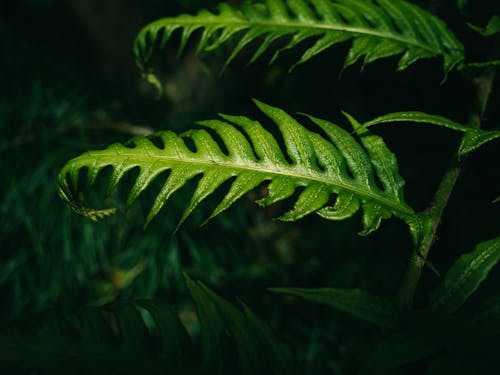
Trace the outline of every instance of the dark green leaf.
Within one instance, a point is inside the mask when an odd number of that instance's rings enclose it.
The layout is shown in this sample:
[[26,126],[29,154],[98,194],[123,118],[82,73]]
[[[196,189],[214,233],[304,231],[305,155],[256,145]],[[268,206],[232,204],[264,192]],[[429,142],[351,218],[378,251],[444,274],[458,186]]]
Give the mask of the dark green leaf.
[[148,301],[140,301],[132,303],[116,303],[99,307],[88,307],[75,314],[64,314],[57,311],[51,311],[20,322],[0,330],[0,373],[24,370],[40,370],[44,373],[64,373],[183,374],[291,374],[298,373],[297,363],[288,347],[278,339],[268,326],[243,305],[242,311],[220,297],[200,283],[193,281],[186,276],[186,283],[196,306],[201,326],[201,363],[191,345],[190,338],[175,312],[168,306],[154,304]]
[[457,0],[457,6],[461,13],[464,14],[465,14],[465,9],[469,0]]
[[478,287],[498,261],[500,258],[500,237],[484,242],[476,246],[474,250],[461,256],[452,266],[447,273],[444,281],[434,292],[432,298],[431,309],[437,311],[447,314],[452,313],[457,310]]
[[[186,275],[186,282],[196,304],[202,327],[202,348],[205,362],[204,369],[205,373],[232,373],[251,374],[272,373],[278,375],[283,373],[292,374],[297,372],[297,366],[289,349],[275,336],[267,325],[253,314],[244,304],[243,312],[216,294],[201,283],[191,281]],[[220,355],[220,364],[214,361],[213,355]],[[215,327],[211,326],[215,321]]]
[[459,150],[459,156],[462,156],[480,147],[484,144],[496,139],[500,138],[500,130],[494,131],[473,130],[467,132],[463,138]]
[[467,67],[476,68],[482,69],[483,68],[495,67],[500,66],[500,60],[488,60],[490,61],[478,62],[469,62],[465,65],[467,65]]
[[466,24],[472,29],[484,36],[491,36],[499,32],[500,32],[500,16],[496,15],[493,15],[490,19],[488,23],[485,27],[480,27],[469,23]]
[[387,374],[392,370],[402,366],[430,356],[439,352],[443,347],[445,339],[442,337],[442,333],[429,328],[426,323],[422,323],[410,322],[409,326],[402,331],[394,334],[376,345],[366,360],[363,364],[359,374],[362,375],[370,375]]
[[391,301],[385,299],[371,294],[363,290],[355,289],[344,289],[322,288],[315,289],[299,288],[271,288],[270,290],[274,292],[298,296],[312,302],[324,304],[356,317],[367,321],[379,326],[390,328],[399,325],[402,317],[401,312]]

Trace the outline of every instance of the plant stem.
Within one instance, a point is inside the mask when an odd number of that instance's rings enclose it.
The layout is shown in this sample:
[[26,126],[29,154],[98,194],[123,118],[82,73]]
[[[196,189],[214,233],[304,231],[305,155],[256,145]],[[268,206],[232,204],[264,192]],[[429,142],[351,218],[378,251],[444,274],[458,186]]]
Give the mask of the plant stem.
[[[436,238],[436,232],[441,220],[441,217],[447,205],[452,192],[461,173],[461,168],[464,160],[459,160],[456,153],[452,158],[451,163],[442,178],[431,202],[429,207],[422,213],[430,218],[431,222],[431,227],[424,236],[418,249],[415,249],[410,257],[396,300],[399,305],[405,309],[412,309],[414,296],[421,276],[422,270],[426,262],[426,258]],[[475,105],[472,110],[469,120],[469,124],[474,128],[479,129],[487,105],[495,75],[495,69],[490,69],[473,81],[476,86],[476,94]]]

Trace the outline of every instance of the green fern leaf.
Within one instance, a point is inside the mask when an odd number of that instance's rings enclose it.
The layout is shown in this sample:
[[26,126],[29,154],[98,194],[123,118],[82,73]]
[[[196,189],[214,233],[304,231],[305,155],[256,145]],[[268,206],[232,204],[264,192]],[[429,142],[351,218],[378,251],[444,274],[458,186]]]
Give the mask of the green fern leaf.
[[500,130],[495,130],[487,131],[478,129],[466,133],[463,138],[459,148],[459,156],[461,156],[471,152],[477,149],[483,145],[493,140],[500,138]]
[[[155,136],[163,143],[163,147],[159,147],[146,137],[134,138],[130,146],[114,144],[102,151],[90,151],[68,162],[60,171],[59,186],[60,196],[73,207],[79,207],[76,190],[81,169],[87,169],[87,181],[90,186],[104,167],[113,166],[113,171],[110,180],[111,190],[117,185],[127,172],[138,167],[140,171],[126,201],[129,205],[163,172],[170,171],[146,219],[146,225],[156,216],[169,197],[189,180],[198,175],[202,176],[181,219],[181,224],[195,208],[225,182],[233,179],[229,189],[210,217],[214,217],[231,206],[235,201],[254,188],[265,182],[269,182],[267,195],[258,201],[263,207],[293,196],[298,188],[302,188],[293,208],[278,219],[285,221],[294,221],[314,212],[329,220],[342,220],[362,209],[363,234],[367,234],[378,228],[381,221],[394,215],[406,219],[413,215],[413,210],[404,202],[403,191],[404,180],[399,175],[395,156],[390,152],[380,137],[371,134],[350,116],[346,115],[355,129],[360,129],[361,145],[346,131],[331,122],[308,116],[325,134],[327,138],[305,128],[283,110],[255,101],[259,109],[277,125],[284,141],[286,152],[282,150],[277,141],[259,122],[240,116],[221,115],[223,120],[203,121],[199,123],[204,129],[191,130],[179,136],[170,131],[160,132]],[[226,155],[209,131],[216,133],[225,145]],[[197,148],[192,152],[185,144],[184,139],[190,139]],[[333,205],[329,205],[331,195],[337,195],[337,200]]]
[[441,126],[446,128],[465,133],[458,151],[458,156],[461,157],[477,149],[483,145],[493,140],[500,138],[500,130],[490,130],[476,129],[469,125],[463,125],[448,119],[442,116],[429,114],[416,111],[408,111],[404,112],[396,112],[380,116],[363,124],[363,129],[378,124],[403,123],[416,123]]
[[59,373],[63,370],[68,373],[129,374],[256,374],[295,374],[299,372],[291,350],[273,333],[270,328],[244,305],[239,309],[213,292],[201,283],[193,281],[186,276],[186,283],[196,307],[201,327],[201,359],[185,328],[174,310],[165,304],[156,304],[149,301],[138,301],[85,308],[75,313],[64,313],[60,311],[48,311],[29,321],[21,321],[0,329],[0,372],[5,373],[34,372],[39,373]]
[[395,112],[380,116],[363,124],[364,127],[367,127],[379,124],[388,123],[399,123],[403,122],[427,124],[435,125],[445,127],[457,131],[466,132],[474,129],[472,126],[463,125],[439,115],[435,115],[417,111],[404,111],[402,112]]
[[489,61],[479,62],[468,62],[466,63],[467,67],[481,69],[487,68],[496,67],[500,66],[500,60],[487,60]]
[[[240,370],[236,373],[247,374],[267,373],[278,374],[293,374],[297,373],[296,363],[289,348],[282,343],[265,323],[256,316],[247,306],[242,303],[242,311],[213,292],[200,282],[195,282],[186,276],[186,284],[196,305],[202,329],[201,335],[203,363],[203,374],[215,373],[220,374],[229,373],[228,359],[237,363]],[[228,353],[233,354],[228,358]]]
[[484,36],[491,36],[496,34],[500,32],[500,16],[498,15],[493,15],[490,19],[488,23],[485,27],[480,27],[469,23],[466,24],[472,29]]
[[270,291],[280,293],[297,296],[312,302],[328,305],[333,308],[364,320],[384,328],[395,328],[401,323],[403,315],[402,311],[397,308],[395,304],[390,301],[360,289],[349,289],[327,288],[310,289],[304,288],[270,288]]
[[465,12],[466,5],[467,7],[468,0],[457,0],[457,6],[459,10],[462,14],[465,14],[466,10]]
[[453,265],[447,273],[444,282],[434,291],[431,305],[431,309],[439,311],[448,314],[452,313],[457,310],[478,287],[487,276],[490,271],[500,259],[500,237],[478,244],[472,252],[462,255]]
[[[236,44],[226,61],[226,66],[251,42],[258,40],[259,46],[250,59],[252,63],[268,50],[274,49],[273,61],[282,51],[292,48],[308,39],[315,38],[314,44],[305,51],[294,66],[305,62],[333,45],[349,40],[353,41],[344,64],[344,68],[355,63],[361,59],[367,64],[379,59],[402,54],[398,64],[398,70],[404,69],[419,59],[440,56],[444,59],[443,67],[446,74],[464,59],[463,46],[441,20],[415,5],[399,0],[267,0],[263,2],[252,1],[238,8],[224,4],[220,4],[216,13],[204,10],[195,15],[184,15],[160,19],[151,23],[142,29],[135,40],[134,51],[137,63],[143,72],[147,75],[147,65],[156,46],[163,48],[175,31],[179,30],[181,34],[180,52],[196,30],[201,30],[201,35],[196,52],[215,50],[234,37]],[[273,47],[273,42],[282,37],[290,37],[284,47]]]
[[415,319],[411,321],[391,335],[375,344],[371,352],[365,360],[358,374],[361,375],[376,375],[389,374],[399,367],[437,354],[443,349],[446,338],[446,331],[441,328],[449,323],[445,321],[441,327],[437,324],[428,323],[428,319],[423,321]]
[[[70,373],[85,373],[160,374],[166,370],[170,373],[188,373],[193,368],[191,358],[192,354],[190,340],[176,313],[166,305],[159,306],[145,301],[107,305],[98,308],[92,307],[85,308],[75,313],[68,313],[52,310],[37,316],[31,321],[19,321],[0,331],[0,369],[1,373],[26,372],[58,373],[62,371]],[[149,316],[149,328],[144,319],[144,315]]]

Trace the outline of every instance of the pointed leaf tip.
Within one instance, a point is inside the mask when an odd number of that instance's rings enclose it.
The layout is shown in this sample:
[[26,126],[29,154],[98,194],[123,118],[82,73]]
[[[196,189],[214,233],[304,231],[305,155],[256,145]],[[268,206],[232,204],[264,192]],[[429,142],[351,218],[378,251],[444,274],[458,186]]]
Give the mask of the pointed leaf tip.
[[[202,11],[195,15],[164,18],[151,23],[141,30],[134,43],[134,50],[138,65],[144,69],[154,49],[158,48],[155,43],[164,31],[159,49],[163,49],[173,30],[181,29],[181,41],[179,51],[183,50],[194,30],[203,29],[196,51],[212,51],[228,44],[231,39],[234,43],[224,64],[223,71],[242,50],[253,43],[258,44],[254,53],[250,54],[249,61],[254,63],[266,50],[271,52],[270,64],[274,62],[281,52],[291,49],[308,40],[314,39],[314,44],[301,53],[290,70],[316,56],[331,47],[346,41],[352,41],[352,45],[344,62],[342,71],[359,60],[363,61],[362,67],[379,59],[402,55],[397,69],[402,70],[418,60],[426,58],[441,57],[444,61],[443,68],[446,74],[464,59],[464,47],[441,19],[413,4],[403,1],[370,1],[346,0],[342,2],[317,0],[299,1],[295,0],[250,1],[240,6],[226,6],[217,12]],[[287,38],[285,44],[273,43],[276,39]],[[367,18],[373,22],[366,22]]]
[[443,313],[450,314],[459,309],[484,280],[490,271],[497,263],[500,259],[500,236],[491,240],[478,244],[473,251],[462,255],[450,268],[447,273],[444,281],[433,293],[432,298],[431,309],[439,311]]
[[[294,221],[316,212],[326,219],[340,220],[350,217],[359,209],[364,211],[363,217],[364,235],[375,230],[382,220],[395,215],[402,218],[413,212],[404,201],[402,191],[403,181],[398,177],[396,158],[388,150],[381,139],[374,136],[363,137],[360,144],[351,134],[333,123],[310,116],[308,117],[324,131],[324,135],[309,130],[283,110],[254,99],[255,103],[268,118],[277,125],[276,131],[282,134],[284,144],[282,148],[274,135],[257,121],[241,116],[220,116],[226,121],[214,120],[200,122],[206,129],[187,131],[180,136],[170,131],[159,132],[157,136],[161,139],[163,147],[159,148],[146,138],[134,137],[134,147],[113,144],[104,150],[88,152],[68,162],[62,171],[72,171],[72,176],[78,176],[80,170],[91,167],[97,171],[106,166],[114,167],[109,182],[109,191],[118,186],[130,170],[140,168],[127,200],[129,205],[154,181],[166,171],[164,184],[158,192],[145,221],[145,229],[173,194],[196,176],[201,176],[175,231],[179,230],[180,226],[197,206],[227,182],[230,186],[217,207],[211,212],[210,219],[227,209],[247,193],[268,180],[266,195],[257,203],[268,205],[291,198],[296,200],[292,209],[282,216],[281,220]],[[71,205],[80,206],[74,195],[73,187],[64,178],[60,184],[60,195]],[[83,212],[94,219],[108,212]],[[326,206],[332,196],[340,197],[333,207]],[[192,151],[185,142],[189,138],[196,148]],[[383,185],[383,190],[374,183],[377,177]],[[359,125],[351,115],[350,120],[355,126]],[[95,173],[91,173],[86,177],[92,179]],[[219,143],[213,136],[217,132]]]
[[268,288],[272,292],[296,296],[312,302],[326,305],[343,312],[382,327],[391,328],[397,327],[401,323],[403,316],[403,312],[399,310],[395,304],[384,298],[372,294],[364,290],[358,289],[318,288]]

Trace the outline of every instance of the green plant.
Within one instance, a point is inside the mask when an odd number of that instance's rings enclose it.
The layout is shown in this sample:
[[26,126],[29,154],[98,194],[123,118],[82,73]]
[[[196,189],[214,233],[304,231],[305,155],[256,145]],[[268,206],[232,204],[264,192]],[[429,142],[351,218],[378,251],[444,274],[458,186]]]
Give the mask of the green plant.
[[[225,188],[221,201],[207,219],[217,216],[250,191],[263,186],[258,203],[265,207],[283,201],[285,206],[293,206],[277,218],[283,221],[295,221],[314,213],[328,220],[345,220],[360,212],[363,230],[359,234],[367,235],[379,228],[383,219],[395,217],[404,221],[413,239],[413,249],[397,296],[393,301],[356,289],[334,289],[272,288],[273,292],[297,296],[316,303],[324,304],[382,327],[381,339],[361,367],[361,374],[382,374],[414,363],[425,368],[426,373],[479,372],[498,371],[494,348],[500,334],[498,296],[478,307],[460,309],[500,259],[500,236],[480,243],[472,252],[463,255],[453,264],[431,296],[428,306],[416,308],[413,301],[424,266],[436,271],[427,257],[437,237],[438,226],[468,155],[489,142],[500,137],[500,129],[480,129],[495,77],[496,55],[484,62],[471,62],[461,42],[438,17],[409,2],[377,0],[268,0],[247,2],[239,8],[222,3],[216,12],[203,11],[196,15],[161,19],[146,26],[138,35],[134,45],[136,61],[144,77],[161,90],[162,85],[150,65],[154,51],[164,48],[176,30],[180,33],[180,52],[184,49],[192,35],[198,30],[197,54],[229,47],[230,51],[224,63],[224,69],[248,46],[254,45],[254,53],[246,59],[251,63],[268,54],[272,63],[286,51],[309,42],[292,68],[309,60],[338,43],[353,41],[343,65],[344,69],[362,59],[365,66],[379,59],[399,56],[397,70],[404,70],[421,58],[442,58],[445,81],[449,74],[461,74],[477,86],[476,102],[468,120],[459,123],[440,116],[415,111],[393,112],[362,123],[344,112],[351,129],[347,130],[330,122],[306,114],[300,122],[283,110],[254,100],[261,112],[277,126],[272,127],[244,116],[220,115],[220,119],[199,122],[200,127],[178,134],[165,130],[148,137],[137,137],[124,144],[113,144],[104,150],[87,152],[65,164],[59,175],[59,194],[76,212],[95,221],[114,213],[116,208],[94,209],[87,202],[90,191],[105,182],[108,195],[132,176],[134,180],[126,201],[128,207],[157,180],[162,181],[145,221],[146,226],[156,217],[169,198],[192,180],[199,179],[177,227],[207,198]],[[290,373],[290,352],[281,344],[275,344],[267,328],[244,307],[245,315],[203,287],[197,287],[188,279],[187,283],[197,307],[204,331],[214,327],[220,330],[201,335],[203,358],[228,358],[238,351],[238,360],[224,368],[220,363],[214,366],[220,371]],[[371,126],[393,123],[436,125],[463,133],[463,137],[428,207],[421,211],[413,209],[404,197],[405,182],[399,173],[397,159],[380,136],[371,133]],[[498,16],[494,16],[485,28],[470,26],[486,37],[498,35]],[[168,354],[171,362],[189,362],[185,350]],[[187,341],[185,333],[177,324],[171,340]],[[208,371],[198,368],[175,368],[170,371]],[[141,322],[129,321],[135,336]],[[216,305],[217,313],[205,304],[206,298]],[[457,6],[464,11],[467,2],[459,1]],[[154,316],[152,304],[144,307]],[[495,160],[490,160],[489,168],[495,168]],[[104,340],[88,335],[87,340]],[[170,311],[166,322],[174,319]],[[20,341],[17,347],[26,346],[25,341]],[[206,293],[205,300],[196,293]]]
[[197,308],[201,325],[201,357],[198,362],[192,360],[199,355],[194,349],[187,332],[174,310],[165,304],[154,304],[149,301],[135,301],[131,303],[116,303],[98,307],[89,307],[77,312],[46,311],[29,324],[24,324],[4,330],[0,336],[0,359],[4,369],[15,371],[37,368],[52,372],[75,371],[90,373],[145,373],[149,374],[174,373],[194,374],[203,373],[246,373],[251,374],[256,372],[295,373],[294,361],[290,351],[275,336],[267,326],[241,302],[241,311],[201,284],[186,277],[186,284]]

